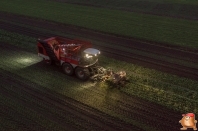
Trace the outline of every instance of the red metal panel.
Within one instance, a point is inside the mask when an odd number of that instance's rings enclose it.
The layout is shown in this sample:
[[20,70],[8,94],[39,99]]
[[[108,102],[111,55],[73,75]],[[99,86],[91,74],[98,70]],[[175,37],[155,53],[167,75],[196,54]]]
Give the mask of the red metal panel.
[[44,49],[42,45],[38,42],[37,47],[38,52],[39,52],[39,48],[40,46],[43,50],[43,53],[41,54],[48,56],[45,49]]

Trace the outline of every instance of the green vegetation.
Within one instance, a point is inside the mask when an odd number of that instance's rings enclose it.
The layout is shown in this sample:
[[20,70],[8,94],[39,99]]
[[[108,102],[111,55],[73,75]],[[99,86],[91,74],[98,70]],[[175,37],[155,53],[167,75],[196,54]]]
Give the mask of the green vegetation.
[[[71,3],[84,5],[88,5],[105,8],[115,9],[119,10],[123,10],[132,12],[136,12],[150,14],[161,15],[159,16],[164,15],[168,16],[185,18],[190,19],[198,19],[198,1],[196,0],[140,0],[142,1],[138,0],[109,0],[105,1],[103,0],[99,1],[95,0],[67,0],[68,3]],[[58,0],[59,1],[63,2],[64,1]]]
[[[100,110],[107,112],[111,112],[106,108],[105,95],[102,95],[104,98],[95,94],[99,93],[93,91],[98,89],[101,94],[107,94],[108,86],[104,83],[93,83],[87,82],[83,83],[75,78],[66,76],[60,72],[62,71],[57,67],[47,67],[43,68],[44,65],[40,64],[41,59],[36,56],[36,43],[33,38],[18,34],[0,30],[0,33],[2,37],[1,40],[6,42],[17,46],[24,49],[24,43],[26,43],[25,49],[35,53],[35,54],[29,53],[25,51],[21,51],[19,53],[13,49],[12,54],[9,53],[5,50],[1,50],[2,54],[0,58],[4,60],[0,64],[0,68],[11,72],[40,85],[70,97],[94,107]],[[100,60],[100,64],[105,67],[111,67],[117,71],[122,69],[126,70],[128,75],[130,79],[130,83],[125,88],[121,88],[120,92],[117,90],[111,90],[112,95],[117,95],[122,92],[126,93],[155,102],[181,112],[191,112],[198,113],[198,102],[196,101],[198,98],[197,92],[198,94],[198,82],[189,79],[183,78],[149,69],[144,68],[131,64],[119,61],[105,57],[101,56]],[[40,77],[42,77],[43,81],[40,81]],[[22,38],[24,42],[20,43]],[[97,101],[97,103],[94,102]]]
[[[94,107],[108,114],[126,121],[131,121],[120,115],[119,115],[114,111],[106,107],[107,103],[103,100],[107,97],[102,93],[106,94],[106,89],[102,87],[97,88],[96,83],[88,82],[83,82],[74,77],[69,77],[62,73],[61,74],[62,70],[55,66],[48,66],[42,63],[42,59],[36,55],[36,43],[34,38],[29,37],[22,35],[1,30],[1,43],[2,48],[0,48],[1,53],[0,60],[4,60],[0,64],[0,69],[11,73],[13,78],[14,79],[33,88],[39,88],[35,85],[38,85],[56,92],[63,94],[67,96],[75,99],[92,107]],[[154,131],[156,130],[144,124],[136,122],[131,123],[145,129]],[[40,115],[34,114],[30,111],[24,111],[25,115],[31,114],[28,118],[37,120]],[[50,128],[50,125],[46,124],[48,120],[43,120],[43,117],[40,117],[38,121],[42,125],[46,128]],[[15,108],[16,102],[11,101],[7,103],[8,99],[4,99],[3,102],[10,105],[11,107]],[[23,106],[19,103],[16,111],[20,110],[19,112],[23,111]],[[6,47],[11,48],[13,53],[10,53]],[[53,126],[54,122],[48,122]],[[4,73],[6,77],[9,74]],[[20,43],[23,38],[23,41],[20,45]],[[117,90],[113,91],[111,92],[117,92]],[[16,82],[15,86],[18,86]],[[113,102],[108,104],[114,104]],[[2,34],[7,34],[3,36]],[[12,127],[14,125],[11,123]],[[23,44],[26,43],[26,46]],[[32,101],[34,100],[29,100]]]
[[[182,113],[188,112],[192,112],[198,115],[198,81],[195,81],[188,79],[137,66],[132,64],[101,56],[100,60],[100,64],[105,67],[111,67],[116,71],[124,69],[129,77],[130,83],[126,85],[126,87],[119,90],[116,88],[110,89],[107,84],[103,82],[99,83],[83,82],[79,81],[77,78],[64,75],[59,67],[52,66],[48,66],[42,63],[42,59],[37,56],[36,47],[36,38],[9,32],[4,30],[0,30],[0,38],[1,46],[0,50],[1,54],[0,59],[1,60],[0,67],[1,72],[5,78],[10,77],[33,88],[38,88],[37,85],[51,90],[67,96],[93,107],[110,115],[121,119],[127,122],[147,130],[155,131],[151,127],[141,122],[132,120],[123,115],[121,115],[115,110],[110,109],[108,106],[116,108],[119,100],[119,95],[126,93],[130,95],[135,96],[166,106],[171,109],[176,110]],[[7,12],[29,16],[73,25],[85,27],[90,29],[132,37],[171,43],[176,45],[194,48],[198,48],[198,37],[196,36],[198,33],[198,22],[194,21],[170,18],[166,17],[127,12],[113,9],[125,9],[135,7],[125,3],[129,2],[134,3],[139,1],[137,0],[124,0],[119,2],[116,0],[111,0],[111,7],[117,6],[117,8],[108,9],[106,8],[99,8],[76,5],[44,0],[27,1],[23,0],[16,0],[14,1],[9,0],[5,1],[0,1],[1,6],[0,10]],[[56,130],[64,130],[53,121],[45,120],[44,116],[37,114],[31,109],[24,108],[25,106],[12,99],[0,96],[0,103],[6,103],[12,109],[23,116],[27,115],[29,119],[35,119],[37,124],[41,124],[45,128],[50,130],[52,126]],[[174,0],[176,1],[164,0],[147,0],[143,1],[152,3],[146,8],[142,8],[137,7],[135,10],[153,11],[153,8],[158,4],[176,4],[176,3],[189,5],[198,4],[195,0],[188,1]],[[12,124],[6,117],[1,116],[0,121],[4,121],[3,125],[0,129],[4,126],[8,126],[13,129],[17,125],[13,122]],[[88,2],[97,3],[95,4],[109,7],[107,2],[92,0]],[[45,109],[57,114],[61,114],[61,112],[57,112],[51,108],[45,107]],[[192,63],[188,66],[197,68],[198,66]],[[9,88],[11,83],[1,83]],[[108,44],[94,41],[96,44],[102,44],[108,46]],[[108,100],[108,96],[112,96],[115,100]],[[181,60],[176,60],[180,63],[188,65]],[[14,76],[9,76],[6,72],[10,72]],[[20,84],[16,83],[14,87],[20,87]],[[36,103],[34,99],[27,99],[32,102]],[[71,2],[83,2],[78,0],[74,0]],[[142,52],[139,53],[142,55],[149,55]],[[74,120],[72,123],[81,124]],[[170,11],[167,13],[180,13]],[[131,51],[123,47],[123,50]],[[19,117],[14,114],[12,117]],[[38,30],[47,31],[47,30],[38,29]],[[170,59],[170,61],[175,61],[174,59]],[[38,105],[42,105],[42,103],[37,103]],[[177,5],[178,9],[181,5]],[[122,5],[119,7],[116,5]],[[156,58],[158,56],[152,56]]]
[[[184,4],[197,5],[198,3],[198,1],[196,0],[173,0],[175,1],[171,0],[141,0],[141,2],[138,0],[121,0],[123,1],[115,0],[106,0],[108,1],[100,0],[102,1],[94,0],[82,0],[84,1],[80,0],[68,0],[65,2],[78,3],[87,4],[91,4],[101,6],[108,6],[106,5],[114,7],[117,6],[121,6],[125,7],[135,4],[139,3],[138,2],[142,3],[146,2],[144,3],[150,2],[154,4],[162,3],[164,4],[168,4],[166,3],[171,4],[173,3]],[[58,0],[60,1],[62,0]]]
[[198,30],[198,22],[194,21],[171,18],[159,16],[149,15],[136,13],[117,10],[106,9],[69,4],[43,0],[36,0],[32,1],[18,0],[14,1],[9,0],[5,1],[1,1],[0,4],[2,6],[0,9],[2,11],[18,14],[55,21],[59,22],[83,27],[95,30],[131,37],[156,41],[165,42],[176,45],[181,46],[185,46],[193,48],[198,48],[198,43],[197,45],[198,37],[197,38]]

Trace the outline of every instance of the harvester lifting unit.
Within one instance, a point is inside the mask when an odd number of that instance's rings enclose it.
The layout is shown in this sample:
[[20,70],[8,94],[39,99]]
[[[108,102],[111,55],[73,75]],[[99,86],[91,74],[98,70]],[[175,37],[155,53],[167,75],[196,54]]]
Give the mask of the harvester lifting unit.
[[92,48],[92,44],[90,42],[76,39],[72,39],[59,37],[52,37],[43,40],[39,39],[38,40],[37,46],[38,50],[38,56],[42,57],[46,63],[50,64],[55,63],[61,66],[62,66],[64,73],[68,75],[72,75],[75,74],[78,78],[82,80],[86,80],[91,76],[95,75],[97,72],[99,68],[97,65],[98,61],[98,57],[100,53],[100,51],[96,49]]

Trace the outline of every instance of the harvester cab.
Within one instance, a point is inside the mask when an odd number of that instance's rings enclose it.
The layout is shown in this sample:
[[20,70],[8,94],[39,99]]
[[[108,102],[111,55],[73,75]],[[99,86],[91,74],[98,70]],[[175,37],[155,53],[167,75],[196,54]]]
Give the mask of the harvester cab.
[[82,54],[82,58],[80,60],[79,64],[84,67],[88,67],[93,65],[97,63],[98,61],[98,57],[100,53],[100,51],[96,49],[92,48],[88,48],[84,50]]

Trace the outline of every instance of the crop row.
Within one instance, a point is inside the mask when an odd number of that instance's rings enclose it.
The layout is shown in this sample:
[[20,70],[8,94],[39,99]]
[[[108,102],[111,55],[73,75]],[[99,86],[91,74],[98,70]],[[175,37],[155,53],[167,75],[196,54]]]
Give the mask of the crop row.
[[94,30],[112,33],[131,37],[140,38],[156,41],[166,42],[182,46],[188,46],[194,48],[198,48],[196,43],[198,40],[196,35],[198,29],[197,22],[193,21],[170,18],[160,16],[148,15],[122,11],[106,9],[90,7],[56,2],[52,1],[41,0],[27,1],[23,0],[12,2],[14,1],[1,1],[2,8],[0,10],[2,11],[39,18],[47,20],[50,20],[62,23],[74,25],[82,27],[89,28]]
[[14,45],[15,46],[17,46],[23,48],[28,49],[32,51],[35,51],[35,45],[29,43],[36,42],[36,39],[31,37],[21,35],[17,33],[10,33],[4,30],[0,29],[0,41],[7,42],[8,42]]
[[182,86],[175,85],[171,83],[163,82],[165,81],[160,81],[156,79],[151,79],[147,77],[141,76],[141,79],[139,78],[140,76],[138,78],[136,74],[135,73],[132,77],[131,75],[131,79],[133,79],[133,83],[139,84],[141,83],[142,85],[146,85],[150,86],[154,88],[158,88],[159,89],[168,91],[173,92],[176,94],[179,94],[185,97],[188,97],[190,99],[198,99],[198,94],[197,96],[198,89],[194,87],[197,87],[197,84],[196,86],[195,84],[193,89],[186,88],[189,87],[186,84],[186,87],[184,85]]
[[[171,4],[175,3],[180,4],[188,4],[192,5],[196,4],[197,6],[198,2],[195,0],[188,1],[174,0],[175,1],[167,0],[144,0],[140,2],[139,0],[125,0],[121,1],[117,0],[111,0],[107,1],[103,0],[99,1],[95,0],[84,1],[78,0],[65,0],[65,2],[73,3],[77,3],[90,5],[101,6],[113,7],[116,8],[114,7],[124,8],[129,7],[133,7],[134,4],[139,5],[141,5],[138,3],[147,3],[145,4],[151,3],[152,6],[153,4],[153,6],[157,4]],[[56,1],[64,2],[64,0],[58,0]],[[138,7],[137,5],[136,9]]]
[[141,84],[133,83],[129,85],[134,88],[124,88],[123,91],[136,96],[141,97],[150,101],[157,102],[155,103],[163,104],[163,105],[168,107],[169,108],[180,111],[181,112],[193,112],[196,114],[198,114],[198,103],[195,98],[194,100],[191,99],[186,98],[188,97],[183,97],[182,94],[174,94],[173,92],[169,92],[169,91],[156,88],[154,88],[150,86]]
[[103,0],[99,1],[95,0],[86,1],[76,0],[66,0],[68,1],[60,0],[56,0],[59,2],[63,2],[77,4],[93,6],[105,8],[115,9],[118,10],[124,10],[134,12],[138,12],[142,13],[158,15],[162,16],[163,15],[169,17],[176,17],[183,18],[192,19],[196,20],[198,17],[197,13],[198,11],[197,7],[198,3],[196,0],[187,1],[175,0],[174,1],[168,0],[146,0],[142,1],[136,0],[121,0],[123,1],[117,0],[111,0],[107,1]]
[[[101,56],[100,63],[102,66],[114,68],[112,69],[117,70],[126,70],[128,75],[130,79],[130,84],[126,85],[126,87],[121,89],[123,91],[130,94],[162,104],[162,105],[171,106],[170,108],[176,109],[176,110],[189,112],[190,109],[193,112],[197,113],[197,104],[195,101],[197,98],[197,91],[196,87],[198,87],[198,82],[188,79],[182,78],[175,76],[159,72],[154,70],[150,70],[145,68],[139,67],[135,65]],[[70,95],[73,94],[77,94],[84,89],[91,88],[95,86],[88,82],[89,83],[76,82],[76,78],[68,77],[63,74],[57,73],[61,71],[59,68],[53,67],[43,68],[44,65],[37,63],[42,60],[36,57],[38,56],[32,56],[32,54],[23,52],[23,54],[18,54],[13,56],[13,54],[7,54],[8,59],[5,60],[0,64],[1,68],[8,70],[12,70],[14,73],[27,76],[28,79],[34,82],[38,83],[43,86],[55,90],[71,97],[77,97],[81,95]],[[15,33],[11,33],[3,31],[3,34],[7,34],[0,36],[3,38],[0,40],[4,40],[11,44],[15,45],[15,42],[18,43],[17,46],[23,48],[26,42],[26,49],[36,52],[36,43],[34,38],[29,37],[19,34],[15,36]],[[186,105],[182,103],[192,102],[192,105]],[[108,87],[104,82],[100,87]],[[20,43],[21,39],[23,39],[22,45]],[[15,38],[16,40],[13,42],[12,38]],[[80,87],[76,92],[76,87]],[[18,42],[16,38],[20,38]],[[1,59],[5,59],[2,55]],[[31,48],[34,46],[35,50]],[[2,31],[1,29],[0,33],[1,35]],[[42,77],[44,81],[41,80]],[[9,60],[12,58],[13,60]],[[67,84],[67,86],[64,85]]]
[[110,63],[109,61],[108,63],[109,59],[110,58],[104,57],[101,58],[105,60],[100,64],[104,64],[108,67],[111,67],[113,64],[117,66],[113,66],[115,70],[119,70],[121,69],[130,71],[128,73],[133,80],[136,81],[142,82],[145,81],[145,83],[152,81],[156,83],[161,83],[162,85],[166,84],[170,84],[171,86],[182,87],[187,88],[185,89],[193,90],[197,91],[197,88],[194,88],[198,86],[198,85],[197,81],[176,76],[177,75],[173,75],[161,72],[151,69],[145,68],[132,64],[130,64],[126,62],[122,61],[118,61],[114,59],[112,59]]

